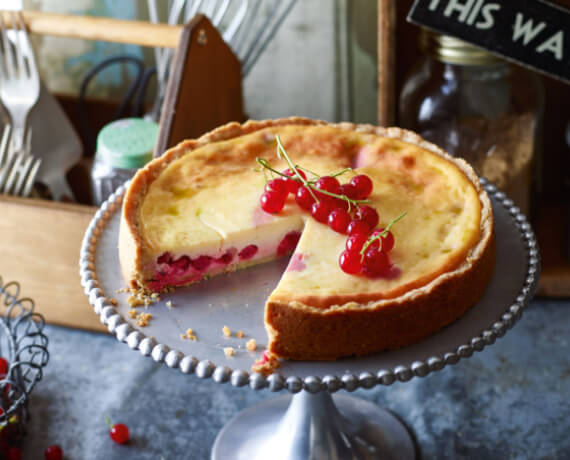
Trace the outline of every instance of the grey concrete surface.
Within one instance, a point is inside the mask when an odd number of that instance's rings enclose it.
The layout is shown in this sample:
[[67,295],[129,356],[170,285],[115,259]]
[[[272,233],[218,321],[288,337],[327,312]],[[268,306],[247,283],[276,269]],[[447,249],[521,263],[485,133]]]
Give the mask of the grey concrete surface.
[[[128,460],[208,459],[216,435],[226,422],[243,409],[275,395],[266,390],[257,392],[200,379],[155,363],[110,336],[49,326],[47,330],[51,358],[42,380],[35,389],[30,401],[31,418],[23,449],[24,459],[43,459],[44,448],[53,443],[61,444],[67,460],[114,459]],[[358,390],[353,395],[373,402],[396,413],[414,433],[419,446],[418,459],[550,459],[570,459],[570,359],[569,355],[570,301],[534,300],[521,319],[500,341],[469,358],[423,378],[369,390]],[[109,439],[105,416],[130,426],[132,440],[127,446],[116,445]]]

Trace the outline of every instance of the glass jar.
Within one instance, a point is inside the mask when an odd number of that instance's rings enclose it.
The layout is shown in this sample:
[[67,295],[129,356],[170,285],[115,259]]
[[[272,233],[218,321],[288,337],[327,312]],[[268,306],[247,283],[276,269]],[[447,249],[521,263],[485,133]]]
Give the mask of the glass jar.
[[128,118],[115,121],[105,126],[99,133],[97,139],[97,148],[91,172],[92,189],[93,204],[100,205],[121,185],[134,176],[139,169],[152,159],[158,135],[158,126],[155,122],[139,118]]
[[400,125],[416,132],[453,155],[462,157],[472,165],[478,174],[498,186],[528,215],[534,207],[540,187],[540,138],[543,104],[543,92],[541,83],[536,74],[509,63],[481,49],[449,36],[441,35],[422,29],[420,36],[420,46],[425,54],[406,81],[400,94],[399,109]]

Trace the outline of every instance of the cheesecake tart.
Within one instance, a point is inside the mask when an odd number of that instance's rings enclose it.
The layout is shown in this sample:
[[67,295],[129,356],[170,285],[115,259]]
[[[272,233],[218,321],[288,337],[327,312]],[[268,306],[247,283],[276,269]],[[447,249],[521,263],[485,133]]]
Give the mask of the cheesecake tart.
[[[301,360],[329,360],[352,355],[361,355],[404,346],[419,341],[459,318],[480,299],[491,277],[495,261],[495,240],[491,203],[470,166],[406,130],[345,123],[333,124],[301,118],[229,123],[195,140],[184,141],[141,169],[133,179],[124,197],[119,234],[119,254],[123,276],[130,286],[154,292],[185,285],[216,275],[291,254],[289,265],[264,307],[269,351],[282,358]],[[396,242],[390,253],[390,266],[380,277],[346,273],[339,264],[339,256],[345,248],[347,236],[312,218],[290,195],[281,211],[269,215],[259,204],[267,180],[256,159],[265,158],[276,172],[288,168],[286,161],[276,155],[277,135],[294,163],[320,177],[348,168],[353,169],[337,177],[342,184],[356,175],[367,175],[373,186],[365,204],[378,212],[380,227],[406,213],[390,230]]]

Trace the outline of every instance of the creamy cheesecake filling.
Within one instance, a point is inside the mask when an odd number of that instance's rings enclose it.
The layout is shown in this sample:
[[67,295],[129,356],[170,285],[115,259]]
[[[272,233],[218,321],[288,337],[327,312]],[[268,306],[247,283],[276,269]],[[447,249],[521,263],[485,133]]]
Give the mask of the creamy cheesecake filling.
[[[356,292],[384,293],[387,298],[395,296],[407,289],[420,286],[441,273],[458,265],[479,237],[480,203],[475,189],[457,166],[417,146],[399,140],[340,130],[326,126],[307,127],[301,135],[296,126],[264,130],[227,141],[209,144],[171,163],[151,185],[140,208],[140,220],[143,224],[143,234],[154,263],[147,267],[146,284],[154,290],[183,285],[223,272],[254,264],[290,253],[296,244],[289,244],[287,250],[278,250],[287,236],[293,234],[295,243],[300,231],[304,233],[286,272],[271,297],[305,300],[318,296],[344,299]],[[260,210],[259,199],[265,184],[264,174],[253,171],[256,156],[266,157],[279,171],[285,168],[283,162],[275,158],[275,143],[267,141],[278,131],[294,162],[320,174],[328,174],[347,166],[347,162],[370,166],[356,169],[355,173],[368,174],[375,184],[370,204],[379,212],[381,226],[406,210],[406,218],[392,229],[397,243],[391,254],[392,270],[379,280],[345,274],[339,267],[338,258],[344,247],[346,237],[315,221],[289,197],[284,210],[277,215],[270,215]],[[237,152],[238,161],[242,156],[245,164],[226,167],[223,174],[215,174],[216,166],[228,152]],[[338,178],[347,183],[353,175],[349,173]],[[210,168],[212,176],[205,180],[202,173]],[[318,150],[329,149],[321,158]]]

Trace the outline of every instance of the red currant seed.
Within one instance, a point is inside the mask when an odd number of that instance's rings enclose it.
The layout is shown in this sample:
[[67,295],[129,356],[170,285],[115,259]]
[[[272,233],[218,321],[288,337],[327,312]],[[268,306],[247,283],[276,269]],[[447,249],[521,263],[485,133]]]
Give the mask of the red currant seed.
[[372,180],[368,176],[364,175],[357,175],[351,179],[350,183],[355,187],[358,199],[365,199],[371,194],[373,187]]
[[298,205],[303,209],[310,211],[315,200],[312,195],[310,191],[307,187],[303,186],[304,187],[299,187],[295,198]]
[[347,250],[351,252],[355,252],[359,253],[367,240],[367,235],[357,233],[350,236],[346,241],[345,245]]
[[377,223],[378,225],[379,217],[378,212],[373,208],[366,205],[362,205],[358,207],[355,215],[357,219],[366,222],[371,229],[376,227]]
[[323,176],[318,179],[315,185],[318,189],[324,190],[331,193],[338,194],[340,189],[340,185],[339,181],[335,178],[330,176]]
[[347,228],[347,233],[350,235],[359,234],[368,235],[370,232],[370,228],[366,222],[359,220],[352,220],[349,224]]
[[357,192],[356,188],[353,184],[349,183],[341,185],[339,192],[339,194],[347,196],[348,198],[353,200],[357,200]]
[[289,192],[288,186],[286,182],[284,180],[278,179],[272,179],[267,183],[265,187],[265,191],[270,192],[274,192],[286,196]]
[[260,199],[260,203],[261,207],[264,211],[268,213],[273,214],[280,212],[283,208],[285,203],[285,196],[274,192],[269,192],[265,191],[262,195]]
[[328,220],[328,225],[335,231],[339,233],[345,234],[351,219],[347,211],[340,209],[336,209],[329,213]]
[[321,200],[321,201],[313,203],[311,209],[311,214],[315,220],[321,223],[326,223],[329,215],[332,210],[329,203],[326,201]]
[[128,427],[124,424],[118,423],[120,424],[114,424],[111,428],[109,433],[112,440],[119,444],[125,444],[129,439],[129,431]]
[[44,454],[45,456],[45,460],[62,460],[63,456],[63,452],[60,446],[58,445],[51,445],[45,450]]
[[341,253],[339,260],[339,264],[341,268],[345,273],[350,274],[355,274],[360,272],[361,268],[361,257],[359,253],[346,250]]

